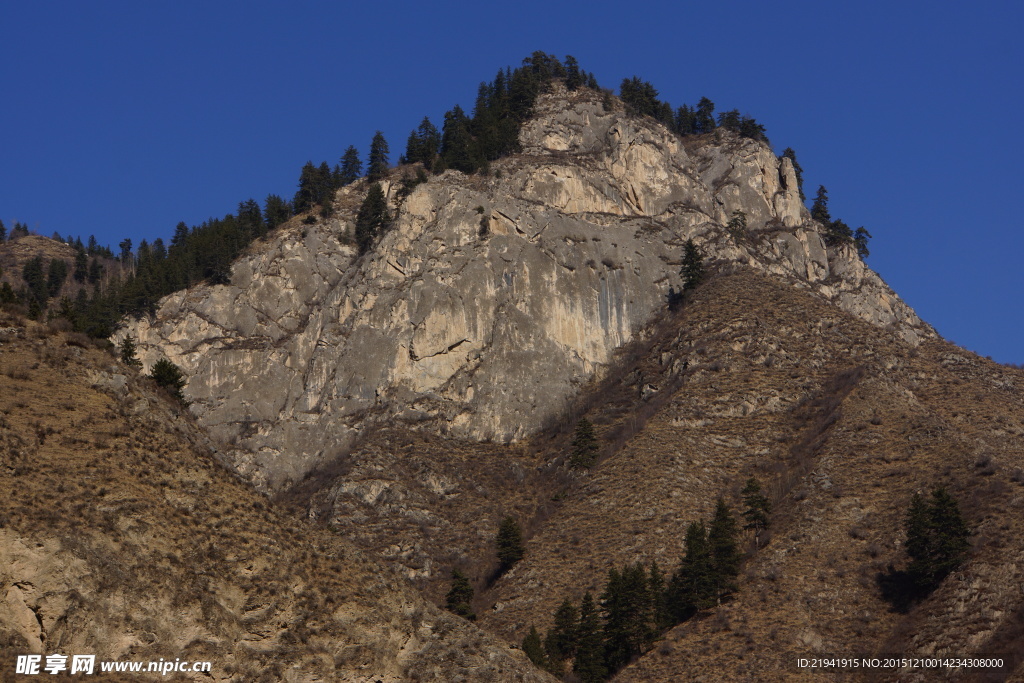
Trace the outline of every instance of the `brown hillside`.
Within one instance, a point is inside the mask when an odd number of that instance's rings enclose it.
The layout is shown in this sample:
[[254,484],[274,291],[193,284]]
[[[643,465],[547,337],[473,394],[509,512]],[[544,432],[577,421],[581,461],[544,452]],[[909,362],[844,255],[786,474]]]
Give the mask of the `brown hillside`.
[[281,513],[218,463],[190,418],[149,383],[80,337],[7,318],[0,320],[0,579],[0,670],[5,680],[14,669],[14,655],[29,653],[95,653],[102,659],[155,660],[162,657],[213,661],[215,680],[251,681],[547,680],[522,657],[473,626],[424,602],[414,591],[335,534]]
[[[611,451],[590,474],[578,475],[548,465],[568,451],[569,428],[546,433],[521,448],[436,442],[421,436],[379,435],[351,455],[347,472],[317,497],[316,508],[367,548],[381,552],[440,601],[451,565],[470,568],[481,589],[494,566],[492,538],[501,516],[514,511],[532,530],[525,559],[478,599],[482,626],[517,643],[533,625],[545,630],[561,599],[601,591],[608,569],[638,560],[655,560],[670,573],[678,566],[686,523],[709,516],[718,495],[738,509],[740,486],[756,475],[771,491],[774,504],[770,544],[748,558],[736,599],[669,632],[653,650],[620,674],[620,680],[782,680],[797,676],[796,657],[827,654],[872,655],[883,653],[971,655],[1020,648],[1021,508],[1024,503],[1024,372],[992,363],[945,342],[927,342],[917,349],[796,289],[742,270],[708,282],[678,314],[667,313],[622,352],[610,370],[579,402]],[[930,598],[904,616],[881,600],[875,577],[891,563],[903,567],[903,522],[912,493],[949,486],[974,530],[971,560]]]

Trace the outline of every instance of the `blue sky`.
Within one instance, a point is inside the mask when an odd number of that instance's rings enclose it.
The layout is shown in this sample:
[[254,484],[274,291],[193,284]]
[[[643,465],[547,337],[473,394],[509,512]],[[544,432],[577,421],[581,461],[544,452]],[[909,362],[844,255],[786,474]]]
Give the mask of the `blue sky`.
[[998,361],[1024,363],[1024,316],[1018,303],[1024,280],[1017,262],[1024,249],[1019,190],[1024,69],[1024,10],[1019,3],[878,2],[568,3],[524,1],[514,3],[132,2],[8,2],[0,6],[0,216],[8,227],[17,219],[44,234],[95,234],[101,243],[169,237],[178,220],[192,224],[233,211],[241,199],[294,194],[299,169],[306,160],[335,162],[350,143],[365,153],[375,129],[383,130],[397,159],[409,132],[427,114],[437,123],[455,102],[470,110],[478,83],[537,49],[561,56],[572,53],[607,88],[634,74],[651,81],[674,106],[709,96],[721,110],[737,108],[763,122],[777,151],[793,146],[803,167],[809,196],[820,183],[828,187],[833,215],[873,233],[869,264],[947,338]]

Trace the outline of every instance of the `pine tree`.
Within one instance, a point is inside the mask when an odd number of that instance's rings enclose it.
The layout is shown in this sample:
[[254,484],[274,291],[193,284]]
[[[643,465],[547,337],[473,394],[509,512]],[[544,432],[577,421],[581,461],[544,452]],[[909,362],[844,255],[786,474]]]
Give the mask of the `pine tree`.
[[853,238],[858,254],[861,259],[867,258],[870,253],[868,246],[868,242],[872,236],[864,227],[859,227],[854,232]]
[[737,209],[732,212],[731,217],[726,226],[729,233],[735,240],[739,240],[745,235],[747,227],[747,216],[744,211]]
[[0,304],[4,305],[13,304],[17,302],[17,296],[8,282],[5,281],[0,284]]
[[675,130],[679,135],[684,136],[695,134],[696,130],[696,118],[694,110],[687,105],[682,105],[676,110],[675,119]]
[[824,185],[820,185],[816,194],[811,210],[811,218],[820,223],[827,228],[833,223],[828,208],[828,192]]
[[441,147],[441,153],[446,167],[468,174],[474,172],[477,167],[474,159],[473,146],[470,131],[470,121],[461,108],[457,104],[452,110],[446,113],[443,128]]
[[44,274],[43,256],[35,256],[25,262],[22,268],[22,277],[27,286],[28,292],[32,300],[36,301],[41,311],[46,305],[49,295],[49,289],[47,285],[47,280]]
[[317,174],[318,180],[316,203],[320,208],[320,214],[321,218],[326,219],[333,215],[333,204],[338,184],[336,181],[336,176],[340,176],[340,168],[338,174],[333,173],[325,160],[318,168]]
[[744,528],[753,531],[755,538],[755,547],[760,548],[760,534],[769,527],[770,502],[761,492],[761,484],[754,478],[749,478],[741,492],[746,508],[742,515],[746,521]]
[[598,453],[598,443],[594,433],[593,425],[588,419],[582,418],[577,422],[574,439],[572,443],[572,451],[569,462],[571,467],[588,469],[595,464]]
[[685,553],[680,566],[670,581],[667,599],[669,613],[677,623],[689,618],[699,610],[713,606],[716,601],[716,585],[713,562],[704,522],[692,522],[688,527],[685,540]]
[[319,173],[317,168],[312,161],[307,161],[300,173],[299,188],[294,197],[292,204],[297,215],[310,211],[319,202],[320,194],[320,182]]
[[544,644],[547,655],[550,660],[564,660],[573,656],[576,648],[579,623],[579,615],[572,601],[566,598],[559,607],[554,616],[554,624],[546,636]]
[[702,97],[699,101],[695,109],[694,116],[694,133],[701,134],[712,132],[715,128],[714,110],[715,106],[713,102],[707,97]]
[[653,624],[652,639],[658,632],[671,626],[671,618],[668,612],[667,601],[667,588],[664,575],[656,561],[652,561],[649,570],[648,585],[651,602],[652,620]]
[[718,127],[738,132],[740,130],[741,120],[740,110],[734,109],[718,114]]
[[0,220],[0,243],[6,242],[7,237],[7,229],[2,220]]
[[124,339],[121,346],[120,354],[121,362],[130,367],[141,367],[142,363],[137,356],[137,351],[135,341],[131,334],[127,334]]
[[752,117],[745,115],[741,117],[738,131],[741,137],[767,142],[766,127],[760,124]]
[[48,270],[47,283],[47,291],[49,297],[55,297],[59,292],[67,278],[69,269],[66,261],[55,258],[50,261]]
[[507,516],[502,520],[495,540],[497,556],[500,564],[499,570],[502,574],[523,558],[525,551],[523,544],[522,534],[519,524],[513,516]]
[[361,176],[362,170],[362,165],[357,148],[354,146],[349,146],[342,157],[340,165],[338,181],[341,186],[348,185],[355,181]]
[[[287,201],[275,194],[270,194],[265,198],[263,213],[264,221],[269,231],[284,223],[291,217],[292,213],[291,205]],[[176,232],[175,240],[179,239]],[[174,240],[172,241],[172,246],[174,246]],[[187,236],[187,227],[186,229],[186,238]]]
[[654,620],[652,608],[653,604],[650,592],[650,586],[648,572],[642,563],[638,562],[632,565],[624,567],[622,574],[623,580],[624,600],[627,607],[626,628],[630,657],[638,656],[644,652],[652,640],[654,633],[653,624]]
[[385,178],[389,167],[389,148],[382,132],[378,130],[372,139],[367,166],[368,170],[367,178],[369,182],[374,183]]
[[621,573],[613,567],[609,572],[604,591],[600,597],[600,602],[604,625],[603,629],[605,661],[608,670],[615,671],[628,662],[632,654],[629,642],[628,619],[629,608],[626,602],[625,582]]
[[735,580],[738,575],[741,556],[738,545],[738,526],[723,498],[719,498],[716,505],[716,509],[708,531],[708,537],[717,598],[733,592],[737,589]]
[[151,378],[155,381],[157,385],[165,389],[177,400],[182,404],[187,405],[187,401],[182,392],[186,382],[184,375],[178,366],[165,358],[161,358],[154,365],[151,371]]
[[548,661],[545,654],[545,650],[541,643],[541,639],[537,631],[535,626],[531,626],[530,633],[522,640],[522,650],[534,665],[540,668],[548,668]]
[[452,581],[450,589],[446,596],[446,605],[447,609],[457,615],[470,620],[475,620],[475,614],[472,608],[472,603],[474,596],[474,591],[466,575],[458,569],[453,569],[451,576]]
[[684,251],[680,275],[683,280],[683,292],[695,289],[705,279],[704,257],[702,252],[694,243],[692,239],[688,239],[684,245]]
[[575,57],[568,55],[565,58],[565,86],[570,91],[575,91],[584,85],[584,76],[581,74],[578,62]]
[[405,162],[410,164],[420,162],[428,170],[432,169],[435,160],[439,152],[441,143],[441,134],[428,117],[424,117],[418,129],[410,133],[405,156]]
[[587,591],[581,602],[579,624],[577,631],[577,642],[576,653],[572,670],[583,683],[596,683],[605,679],[607,672],[604,662],[605,657],[602,639],[600,617],[597,607],[591,593]]
[[391,216],[388,210],[386,201],[380,183],[374,183],[369,189],[366,197],[361,205],[356,217],[355,234],[360,253],[366,253],[391,222]]
[[926,502],[918,493],[913,496],[907,519],[907,538],[904,545],[912,560],[908,572],[916,584],[924,591],[931,591],[947,576],[962,564],[968,553],[970,532],[955,500],[945,488],[938,488],[933,493],[930,501]]

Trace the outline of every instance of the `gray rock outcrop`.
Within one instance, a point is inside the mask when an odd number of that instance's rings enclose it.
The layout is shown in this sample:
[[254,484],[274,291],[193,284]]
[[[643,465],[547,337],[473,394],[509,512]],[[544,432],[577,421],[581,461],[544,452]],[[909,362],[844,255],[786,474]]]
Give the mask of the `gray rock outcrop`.
[[[539,99],[535,118],[521,130],[522,154],[494,163],[491,176],[465,176],[453,170],[429,179],[398,204],[394,187],[386,188],[398,219],[372,252],[359,258],[351,240],[355,210],[366,189],[364,180],[338,191],[336,218],[307,225],[294,221],[257,244],[235,263],[230,284],[196,287],[164,298],[154,318],[126,321],[114,341],[131,332],[147,368],[163,355],[186,371],[193,412],[218,440],[237,470],[261,487],[277,488],[340,454],[371,423],[395,420],[478,440],[519,440],[560,415],[571,398],[665,302],[669,287],[679,288],[679,261],[683,243],[693,238],[720,268],[751,267],[790,281],[913,343],[934,333],[847,247],[827,249],[800,198],[792,163],[776,157],[767,145],[724,132],[683,141],[652,121],[605,110],[597,95],[558,90]],[[725,229],[734,211],[744,211],[748,225],[742,236]]]

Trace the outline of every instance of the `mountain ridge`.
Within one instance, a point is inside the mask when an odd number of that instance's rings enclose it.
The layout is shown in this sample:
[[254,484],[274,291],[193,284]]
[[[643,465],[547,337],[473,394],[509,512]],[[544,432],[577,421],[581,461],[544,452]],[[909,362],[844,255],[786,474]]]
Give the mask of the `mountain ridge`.
[[[312,223],[295,221],[234,265],[231,285],[203,286],[165,297],[154,318],[129,321],[114,339],[133,334],[146,366],[165,355],[185,370],[196,415],[227,447],[239,470],[261,487],[277,489],[346,450],[367,420],[396,418],[476,439],[519,440],[535,429],[515,417],[527,411],[538,425],[557,418],[571,396],[652,313],[663,306],[669,285],[679,286],[676,256],[686,238],[695,238],[718,263],[754,266],[812,288],[850,310],[913,339],[935,335],[859,258],[850,244],[827,250],[799,197],[791,161],[776,158],[764,144],[725,131],[681,141],[655,122],[605,108],[597,94],[557,87],[537,100],[537,113],[519,132],[523,153],[494,162],[492,177],[468,176],[450,170],[417,186],[402,204],[394,225],[375,250],[359,258],[349,243],[362,182],[340,189],[333,218]],[[748,229],[737,241],[724,226],[733,210],[747,213]],[[397,210],[397,173],[382,185]],[[264,397],[268,385],[288,388]]]

